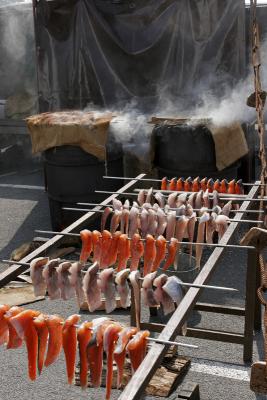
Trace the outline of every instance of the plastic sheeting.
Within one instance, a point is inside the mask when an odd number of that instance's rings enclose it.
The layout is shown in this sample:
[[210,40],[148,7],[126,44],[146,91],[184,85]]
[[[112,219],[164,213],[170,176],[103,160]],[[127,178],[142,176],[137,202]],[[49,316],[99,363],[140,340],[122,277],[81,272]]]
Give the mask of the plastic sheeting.
[[40,111],[64,109],[83,108],[90,102],[105,107],[120,106],[134,99],[141,108],[148,110],[155,107],[162,98],[182,100],[185,105],[196,104],[199,96],[206,90],[212,90],[222,95],[226,84],[233,85],[245,73],[245,5],[243,0],[107,0],[59,0],[53,1],[39,0],[35,5],[35,11],[40,103]]

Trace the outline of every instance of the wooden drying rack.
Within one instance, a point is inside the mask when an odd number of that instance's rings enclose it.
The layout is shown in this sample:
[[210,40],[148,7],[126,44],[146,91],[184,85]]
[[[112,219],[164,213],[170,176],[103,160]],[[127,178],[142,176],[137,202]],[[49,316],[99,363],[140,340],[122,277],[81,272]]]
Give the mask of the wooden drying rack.
[[[190,288],[185,295],[180,304],[166,325],[161,324],[141,322],[141,329],[147,329],[160,333],[159,340],[172,341],[178,335],[193,309],[201,311],[240,316],[245,317],[244,334],[193,328],[187,328],[187,336],[205,339],[239,344],[243,344],[243,358],[245,362],[251,361],[253,346],[253,330],[261,330],[261,307],[256,294],[256,290],[259,286],[260,278],[258,264],[258,254],[257,243],[254,242],[255,248],[248,249],[246,285],[246,292],[245,307],[232,307],[215,304],[197,303],[202,290],[198,288]],[[154,343],[144,360],[120,396],[118,400],[139,400],[144,392],[150,380],[159,366],[168,349],[165,345]],[[98,217],[97,211],[138,183],[138,179],[143,178],[146,174],[140,174],[121,188],[117,193],[113,194],[62,231],[64,233],[71,233],[78,232],[87,227],[87,223]],[[216,247],[194,281],[195,284],[206,284],[211,277],[225,248]],[[65,237],[61,235],[56,235],[44,244],[22,259],[21,262],[28,263],[36,257],[45,256],[48,250],[58,247]],[[27,270],[29,266],[13,264],[0,275],[0,288],[8,283]],[[260,182],[256,181],[247,195],[247,200],[241,204],[240,210],[245,212],[236,215],[233,219],[241,219],[247,210],[252,207],[253,201],[259,194]],[[220,243],[228,245],[238,228],[239,223],[231,222]],[[131,311],[131,323],[135,325],[136,321],[135,309],[132,304]]]

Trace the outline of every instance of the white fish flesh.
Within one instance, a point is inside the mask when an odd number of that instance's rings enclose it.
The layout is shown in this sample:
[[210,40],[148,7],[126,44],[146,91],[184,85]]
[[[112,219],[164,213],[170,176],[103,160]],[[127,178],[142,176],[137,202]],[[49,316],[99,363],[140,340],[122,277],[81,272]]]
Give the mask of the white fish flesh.
[[230,212],[232,208],[232,201],[228,201],[223,207],[220,214],[224,215],[228,217],[229,217]]
[[73,284],[72,286],[71,274],[70,269],[72,265],[71,262],[65,261],[67,262],[64,262],[60,263],[57,269],[58,273],[58,282],[61,293],[61,298],[64,300],[68,300],[74,297],[75,297],[75,288]]
[[153,307],[158,305],[159,304],[156,300],[154,296],[153,283],[154,280],[157,274],[157,271],[156,271],[146,275],[143,280],[142,287],[141,291],[144,304],[148,306],[149,307]]
[[78,301],[79,306],[80,305],[85,301],[85,297],[83,289],[83,273],[82,275],[83,264],[79,262],[73,262],[69,270],[71,275],[70,280],[71,284],[75,287],[76,296]]
[[166,235],[166,239],[169,240],[173,237],[174,237],[175,233],[176,223],[176,212],[174,211],[169,211],[167,215],[167,222]]
[[202,254],[203,252],[203,245],[198,244],[198,243],[202,243],[204,242],[205,234],[205,230],[206,222],[209,221],[210,217],[209,213],[205,212],[201,215],[201,216],[198,222],[198,227],[196,249],[196,266],[199,270],[200,267]]
[[155,235],[157,230],[158,224],[157,215],[155,210],[153,209],[149,209],[148,212],[148,222],[147,233],[152,235],[153,236]]
[[52,300],[61,298],[60,297],[60,290],[58,280],[58,273],[57,268],[59,264],[60,260],[61,259],[51,259],[46,265],[43,270],[43,276],[46,282],[47,289],[49,297]]
[[164,286],[168,279],[168,277],[166,274],[162,274],[155,278],[153,284],[156,288],[154,291],[154,297],[157,302],[160,303],[164,314],[165,315],[175,311],[175,307],[174,302],[170,296],[164,291],[162,287]]
[[112,268],[107,268],[102,271],[99,275],[99,286],[105,298],[105,309],[107,313],[109,313],[113,311],[116,307],[116,290],[114,280],[114,269]]
[[164,211],[160,208],[158,208],[157,213],[157,221],[158,223],[156,233],[157,236],[163,235],[166,229],[167,225],[167,217]]
[[116,210],[121,211],[122,209],[122,202],[116,198],[115,197],[112,201],[112,203],[114,211]]
[[89,310],[90,312],[94,312],[96,310],[100,307],[102,303],[101,296],[101,291],[99,286],[99,282],[98,275],[99,267],[97,263],[94,263],[93,265],[88,268],[84,277],[83,282],[83,287],[88,305]]
[[129,217],[129,232],[128,234],[131,239],[135,233],[138,232],[140,225],[139,209],[133,206],[130,210]]
[[33,259],[30,263],[30,276],[32,280],[34,292],[35,297],[36,296],[45,296],[46,292],[46,284],[45,280],[43,276],[43,270],[46,264],[48,263],[49,259],[48,257],[40,257]]
[[219,242],[220,240],[226,231],[227,230],[229,221],[228,220],[229,218],[225,215],[220,215],[215,219],[216,229],[217,233],[218,231],[218,236]]
[[154,197],[158,203],[161,208],[165,208],[164,207],[166,203],[166,200],[164,195],[160,192],[156,192],[154,195]]
[[176,192],[169,194],[167,201],[167,205],[168,204],[170,208],[176,208],[176,205],[178,194],[179,193]]
[[129,307],[131,303],[130,298],[130,290],[129,285],[127,279],[130,273],[130,268],[129,270],[128,268],[121,271],[116,274],[115,282],[117,285],[117,291],[120,297],[120,303],[123,308],[125,308]]
[[141,228],[141,232],[143,239],[146,235],[148,230],[148,215],[149,215],[147,210],[146,209],[142,209],[140,219]]
[[113,211],[114,210],[110,207],[106,207],[102,215],[101,220],[101,232],[105,229],[106,223],[109,216]]
[[114,213],[111,219],[110,227],[110,231],[112,234],[115,233],[115,232],[119,226],[121,219],[122,215],[122,211],[115,209]]
[[140,190],[138,194],[137,201],[139,205],[140,206],[141,206],[145,203],[146,199],[146,194],[144,189],[143,189],[141,190]]

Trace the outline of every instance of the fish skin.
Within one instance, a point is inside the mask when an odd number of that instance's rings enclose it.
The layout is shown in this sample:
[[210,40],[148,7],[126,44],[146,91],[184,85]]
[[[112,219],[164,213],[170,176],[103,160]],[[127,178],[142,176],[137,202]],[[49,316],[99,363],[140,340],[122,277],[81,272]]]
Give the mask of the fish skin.
[[118,263],[117,270],[118,272],[122,270],[123,269],[127,268],[127,262],[131,255],[130,250],[130,242],[127,235],[125,234],[121,234],[118,241]]
[[167,214],[167,220],[166,235],[166,239],[169,240],[173,237],[174,237],[175,233],[176,221],[176,212],[174,211],[169,211]]
[[140,224],[139,210],[137,207],[133,206],[130,210],[129,217],[129,237],[132,238],[135,233],[138,232],[138,231]]
[[144,246],[142,241],[141,240],[141,236],[137,233],[135,233],[132,238],[130,245],[131,260],[130,269],[132,271],[137,270],[139,265],[140,259],[143,256],[144,252]]
[[226,231],[228,227],[228,217],[225,215],[218,215],[215,220],[216,228],[217,233],[218,231],[218,236],[219,242]]
[[136,271],[132,271],[129,276],[129,280],[131,284],[134,296],[134,300],[135,304],[136,314],[140,315],[141,308],[140,295],[140,280],[141,276],[139,271],[137,269]]
[[48,257],[41,257],[33,259],[30,263],[30,278],[31,276],[33,286],[34,294],[36,297],[41,296],[45,296],[46,292],[46,283],[42,273],[45,265],[48,263],[49,259]]
[[114,360],[117,366],[117,386],[118,390],[121,387],[123,375],[123,369],[126,357],[126,347],[129,341],[138,331],[139,330],[135,327],[124,327],[119,333],[118,341],[117,342],[114,351],[113,356],[114,354]]
[[101,231],[102,233],[105,228],[107,221],[107,220],[109,216],[113,211],[114,210],[110,207],[105,207],[104,211],[101,217]]
[[105,330],[109,325],[114,323],[113,321],[107,318],[98,318],[93,321],[93,331],[92,340],[88,343],[87,350],[87,354],[88,366],[90,373],[90,380],[93,387],[99,387],[101,383],[102,372],[103,364],[103,337]]
[[110,247],[110,252],[109,250],[110,255],[108,263],[108,267],[115,264],[117,260],[118,250],[119,238],[121,235],[122,234],[121,231],[116,231],[112,236],[112,241]]
[[68,300],[75,297],[76,291],[75,293],[75,288],[72,284],[70,269],[72,265],[71,262],[67,261],[66,262],[60,263],[57,269],[58,275],[58,282],[61,294],[61,298],[64,300]]
[[18,315],[20,312],[25,311],[23,307],[14,306],[8,309],[3,316],[7,324],[8,328],[8,339],[6,348],[9,349],[13,349],[21,347],[24,341],[20,338],[12,324],[11,324],[9,320],[14,316]]
[[94,263],[93,265],[88,268],[84,277],[83,282],[83,288],[86,298],[86,300],[88,304],[88,308],[90,312],[93,312],[99,308],[102,304],[101,295],[101,291],[99,287],[99,282],[98,275],[99,267],[97,263]]
[[148,226],[147,231],[150,235],[154,236],[156,233],[158,225],[157,216],[157,214],[155,210],[153,209],[149,209],[148,212]]
[[82,243],[82,247],[79,260],[82,263],[86,263],[91,254],[93,245],[92,240],[92,232],[89,230],[85,229],[80,232],[80,236]]
[[41,314],[36,318],[34,319],[33,323],[37,333],[38,337],[38,360],[37,362],[39,375],[41,374],[43,367],[45,358],[45,354],[47,346],[47,342],[49,334],[48,329],[46,322],[46,318],[45,315]]
[[105,268],[109,266],[110,252],[110,250],[112,242],[112,235],[109,231],[105,230],[103,230],[102,233],[102,237],[100,261],[99,265],[100,269],[101,269]]
[[130,212],[129,209],[126,208],[122,210],[122,212],[120,224],[120,228],[121,232],[127,234],[128,236],[129,226],[129,216]]
[[122,211],[118,210],[115,210],[113,215],[111,219],[110,226],[110,232],[113,234],[118,228],[119,227],[122,215]]
[[69,270],[70,274],[70,281],[71,285],[75,288],[76,296],[79,305],[80,305],[85,302],[85,297],[83,289],[83,276],[82,272],[83,268],[83,264],[79,262],[73,262]]
[[129,354],[129,356],[131,363],[132,368],[134,372],[135,372],[143,360],[146,354],[147,342],[146,338],[150,336],[150,332],[146,330],[147,331],[139,331],[129,342],[126,348],[126,349]]
[[146,197],[145,190],[143,189],[141,190],[140,190],[137,197],[137,201],[139,205],[140,206],[141,206],[145,203]]
[[63,326],[62,335],[62,341],[66,364],[68,383],[70,386],[74,380],[75,370],[75,366],[77,346],[77,329],[74,325],[78,324],[80,320],[80,315],[75,314],[68,317],[65,322]]
[[141,294],[143,299],[144,304],[149,307],[153,307],[159,305],[154,296],[153,283],[153,282],[157,274],[157,271],[151,273],[149,273],[145,276],[143,281],[142,284]]
[[179,191],[183,191],[184,189],[184,180],[183,178],[179,178],[177,181],[176,186],[176,190]]
[[98,263],[99,265],[100,263],[102,248],[102,236],[100,232],[96,230],[95,229],[92,233],[93,254],[93,261]]
[[47,351],[46,358],[44,364],[47,367],[55,362],[58,358],[62,348],[62,335],[63,325],[64,319],[56,315],[50,315],[45,318],[45,319],[49,334]]
[[153,271],[151,272],[157,271],[157,270],[160,266],[161,262],[165,259],[166,254],[167,244],[166,240],[161,234],[156,240],[156,244],[155,242],[156,248],[156,256],[151,270]]
[[58,273],[57,268],[59,265],[60,260],[59,258],[57,259],[53,259],[49,261],[46,265],[43,270],[43,276],[45,280],[49,297],[52,300],[61,298],[61,294],[58,281]]
[[178,277],[174,276],[170,276],[162,287],[162,288],[172,299],[177,305],[178,306],[184,296],[183,290],[181,284],[182,282]]
[[175,311],[175,307],[174,303],[172,299],[162,288],[168,280],[168,276],[166,274],[162,274],[155,278],[153,284],[156,288],[154,292],[154,297],[159,304],[161,304],[164,315],[166,315],[170,313]]
[[127,268],[117,273],[115,278],[115,282],[117,285],[117,291],[120,296],[120,303],[123,308],[127,308],[129,307],[131,303],[130,296],[130,290],[129,285],[127,279],[130,273],[131,272],[129,268]]
[[178,248],[178,242],[176,238],[172,238],[171,237],[170,242],[168,245],[168,253],[167,258],[163,266],[163,270],[167,270],[170,266],[174,264],[177,250]]
[[5,304],[4,305],[0,305],[0,345],[1,345],[8,342],[8,325],[5,318],[4,317],[5,314],[10,308],[11,307]]
[[77,331],[77,337],[79,354],[80,366],[79,376],[80,378],[80,385],[82,389],[83,389],[87,388],[88,384],[88,366],[87,351],[87,347],[92,337],[92,333],[91,329],[93,324],[92,321],[88,322],[88,321],[82,323],[79,327]]
[[106,354],[107,359],[106,362],[106,394],[105,396],[106,400],[109,400],[111,395],[112,382],[113,374],[113,355],[115,347],[115,343],[117,342],[119,336],[119,332],[122,330],[122,326],[117,323],[115,324],[116,323],[109,325],[106,329],[104,333],[103,341],[104,343],[104,350]]
[[141,212],[140,219],[140,226],[142,237],[143,239],[146,235],[148,230],[148,215],[149,215],[147,210],[143,208]]
[[163,235],[166,229],[167,225],[167,216],[164,211],[160,208],[158,208],[157,213],[158,227],[157,225],[156,235],[159,236]]
[[37,366],[38,344],[38,336],[36,330],[34,326],[34,318],[39,316],[40,312],[32,310],[25,310],[8,320],[13,326],[17,332],[17,333],[20,338],[25,340],[28,356],[28,375],[31,380],[36,380],[37,376]]
[[167,205],[168,204],[170,208],[175,208],[176,206],[177,199],[178,197],[178,193],[176,192],[169,194],[167,201]]
[[113,268],[107,268],[102,271],[99,275],[99,286],[105,298],[105,307],[106,313],[109,313],[113,311],[116,307],[116,290],[114,282],[114,272]]
[[163,177],[165,178],[162,178],[161,185],[161,190],[167,190],[167,186],[168,182],[167,177]]
[[206,222],[208,222],[210,218],[210,215],[206,212],[204,211],[199,220],[197,235],[196,245],[195,250],[196,248],[196,268],[200,269],[201,264],[201,260],[203,249],[203,245],[197,244],[199,241],[199,243],[203,243],[204,242],[205,234],[205,230]]
[[115,198],[113,198],[112,201],[112,203],[114,211],[117,210],[119,211],[122,210],[122,203],[119,199]]
[[144,276],[151,272],[151,271],[154,261],[156,257],[156,249],[155,240],[153,236],[147,233],[145,243],[144,261],[144,265],[143,272]]
[[229,217],[230,212],[232,208],[232,202],[231,200],[226,203],[224,205],[221,211],[221,214],[226,216]]
[[161,208],[165,208],[164,207],[166,203],[165,196],[160,192],[156,192],[154,195],[154,197],[157,202]]

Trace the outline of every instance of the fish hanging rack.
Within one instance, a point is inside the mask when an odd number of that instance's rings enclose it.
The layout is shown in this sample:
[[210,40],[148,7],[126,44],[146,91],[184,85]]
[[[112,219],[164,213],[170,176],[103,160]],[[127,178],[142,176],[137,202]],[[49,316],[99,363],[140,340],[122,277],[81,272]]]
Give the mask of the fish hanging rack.
[[[189,288],[181,302],[166,325],[162,324],[151,324],[140,321],[141,330],[147,328],[160,334],[157,340],[168,341],[174,341],[193,309],[203,311],[245,317],[244,331],[242,334],[193,328],[187,328],[187,336],[239,344],[243,346],[243,357],[246,362],[251,361],[253,345],[253,329],[261,329],[261,307],[256,295],[256,290],[259,285],[260,280],[258,264],[258,250],[254,248],[258,243],[253,243],[250,248],[242,247],[248,254],[247,260],[246,291],[245,307],[231,307],[223,305],[202,303],[198,301],[203,288]],[[128,191],[133,189],[140,179],[144,178],[146,174],[139,174],[135,179],[131,180],[115,193],[113,193],[91,211],[87,212],[61,232],[53,237],[22,259],[19,264],[14,263],[0,274],[0,287],[4,286],[21,274],[28,270],[28,263],[36,257],[44,256],[53,249],[58,247],[63,241],[66,234],[70,236],[74,233],[79,236],[78,232],[87,227],[89,222],[97,218],[97,210],[111,203],[113,199],[127,195]],[[150,380],[160,365],[162,360],[169,347],[160,343],[154,343],[140,366],[133,376],[131,380],[119,397],[119,400],[138,400],[144,392]],[[220,245],[216,245],[209,258],[203,266],[193,283],[197,285],[204,285],[208,283],[220,259],[240,225],[240,221],[230,223],[227,230],[221,240]],[[256,208],[259,194],[260,182],[256,181],[245,196],[237,197],[236,195],[231,197],[240,203],[239,215],[232,218],[239,220],[250,209]],[[141,317],[135,313],[135,307],[131,307],[131,324],[136,324],[136,319]],[[227,196],[226,201],[231,199]]]

